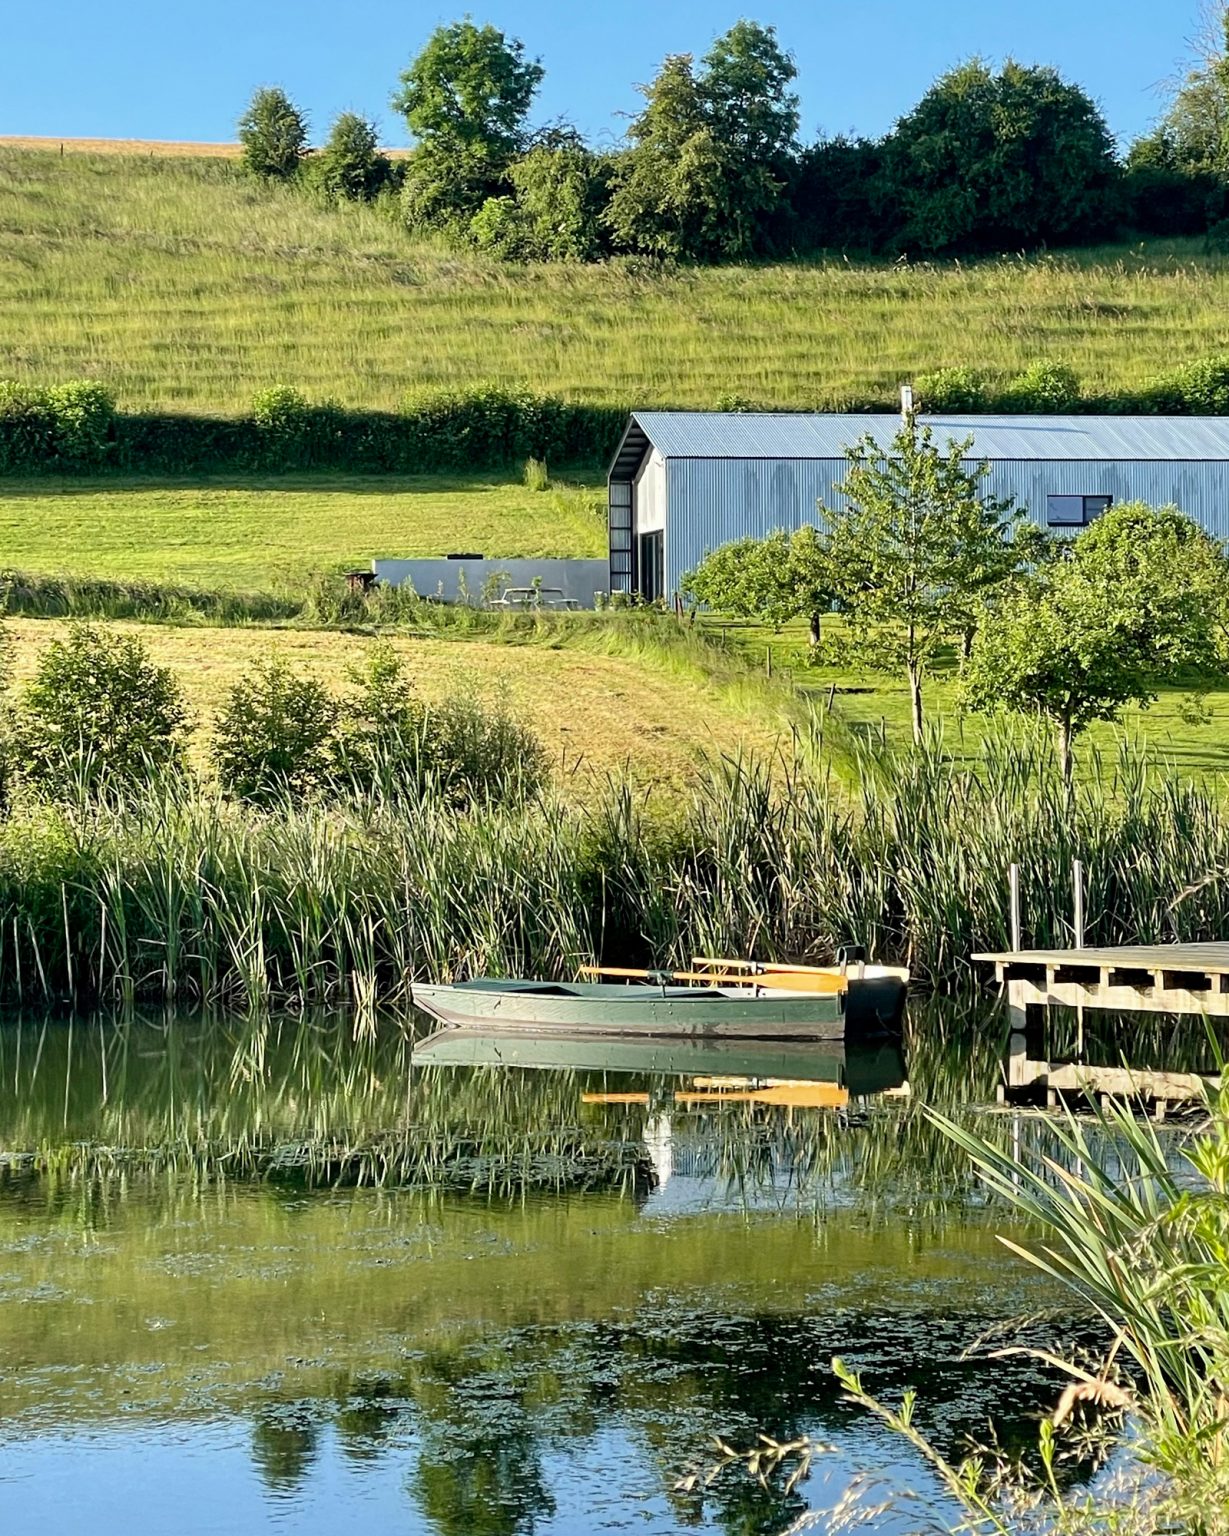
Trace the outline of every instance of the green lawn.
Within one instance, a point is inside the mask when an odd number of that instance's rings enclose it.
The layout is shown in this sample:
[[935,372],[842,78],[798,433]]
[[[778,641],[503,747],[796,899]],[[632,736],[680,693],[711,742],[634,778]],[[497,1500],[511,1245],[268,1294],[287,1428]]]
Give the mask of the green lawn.
[[[908,691],[904,678],[839,667],[813,667],[807,664],[805,630],[800,623],[776,632],[766,625],[711,619],[710,627],[727,635],[757,670],[764,668],[766,652],[771,649],[774,675],[787,676],[825,712],[829,706],[854,736],[886,736],[889,742],[907,743],[911,732]],[[1165,688],[1150,708],[1125,710],[1121,724],[1095,724],[1077,746],[1077,755],[1086,761],[1094,750],[1110,765],[1123,734],[1142,744],[1185,777],[1203,781],[1229,775],[1229,680],[1210,687],[1201,700],[1205,719],[1196,723],[1190,717],[1196,686]],[[956,755],[976,753],[991,726],[987,717],[970,714],[960,708],[953,655],[924,687],[924,704],[928,719],[942,727],[948,746]],[[829,636],[840,636],[840,622],[829,621]]]
[[966,363],[1006,376],[1045,356],[1071,363],[1090,389],[1136,385],[1185,358],[1223,348],[1229,296],[1229,260],[1196,242],[1139,244],[1078,253],[955,263],[870,265],[843,260],[669,269],[641,260],[582,266],[515,267],[425,243],[370,207],[325,209],[287,188],[256,185],[227,160],[50,153],[0,146],[0,376],[47,382],[90,376],[111,384],[122,407],[240,412],[262,386],[283,383],[350,405],[393,407],[410,387],[494,382],[622,405],[712,406],[725,394],[805,408],[891,398],[899,380],[941,365]]
[[599,494],[588,488],[554,489],[537,494],[515,485],[432,477],[317,477],[301,480],[287,477],[261,482],[184,484],[119,480],[0,482],[0,566],[41,572],[257,588],[299,583],[310,572],[367,565],[374,556],[428,556],[463,549],[497,557],[544,556],[600,557],[606,549]]

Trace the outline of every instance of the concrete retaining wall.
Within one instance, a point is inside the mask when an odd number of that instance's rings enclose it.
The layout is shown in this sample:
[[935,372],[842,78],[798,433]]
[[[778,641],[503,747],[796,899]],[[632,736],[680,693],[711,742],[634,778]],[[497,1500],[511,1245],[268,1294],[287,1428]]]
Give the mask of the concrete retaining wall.
[[509,588],[530,588],[537,579],[543,589],[557,589],[583,609],[595,608],[595,594],[609,592],[609,569],[607,560],[557,559],[516,559],[510,560],[433,558],[429,559],[375,559],[372,564],[377,580],[396,586],[409,583],[420,597],[437,597],[452,604],[464,599],[474,605],[480,605],[491,578],[498,577],[499,594]]

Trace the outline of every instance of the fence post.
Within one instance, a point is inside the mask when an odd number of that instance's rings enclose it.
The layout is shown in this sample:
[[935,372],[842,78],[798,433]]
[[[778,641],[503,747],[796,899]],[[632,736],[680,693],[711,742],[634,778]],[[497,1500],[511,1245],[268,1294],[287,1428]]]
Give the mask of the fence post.
[[1085,912],[1084,867],[1081,860],[1075,859],[1072,868],[1074,915],[1074,948],[1081,949],[1085,947]]

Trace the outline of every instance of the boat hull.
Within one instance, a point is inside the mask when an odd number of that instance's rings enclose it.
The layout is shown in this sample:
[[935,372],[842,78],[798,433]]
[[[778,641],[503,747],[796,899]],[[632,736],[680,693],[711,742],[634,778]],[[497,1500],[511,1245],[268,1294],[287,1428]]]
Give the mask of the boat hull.
[[415,985],[412,1002],[435,1019],[450,1026],[503,1030],[560,1030],[572,1035],[597,1035],[837,1041],[900,1033],[906,985],[896,976],[851,979],[846,992],[789,994],[776,991],[756,996],[751,989],[591,984],[556,986],[539,983],[485,980],[448,985]]

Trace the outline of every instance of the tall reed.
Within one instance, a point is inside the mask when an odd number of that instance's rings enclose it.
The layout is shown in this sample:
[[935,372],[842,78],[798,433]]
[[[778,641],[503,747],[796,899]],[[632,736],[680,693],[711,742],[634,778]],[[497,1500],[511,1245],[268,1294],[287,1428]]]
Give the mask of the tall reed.
[[829,780],[802,754],[783,764],[731,759],[698,774],[689,793],[661,806],[613,778],[582,808],[547,797],[516,807],[349,803],[247,811],[193,790],[110,807],[19,810],[0,830],[0,1002],[123,1000],[404,999],[409,982],[489,972],[567,978],[584,962],[677,964],[702,951],[824,961],[846,942],[863,943],[875,959],[906,962],[925,983],[948,984],[966,975],[970,952],[1007,945],[1006,868],[1020,864],[1027,941],[1050,945],[1071,941],[1070,865],[1079,856],[1088,871],[1087,937],[1101,943],[1220,937],[1229,929],[1229,820],[1209,793],[1155,772],[1129,748],[1096,769],[1071,806],[1049,762],[1018,743],[995,742],[975,766],[951,761],[934,741],[924,751],[866,758],[855,791]]

